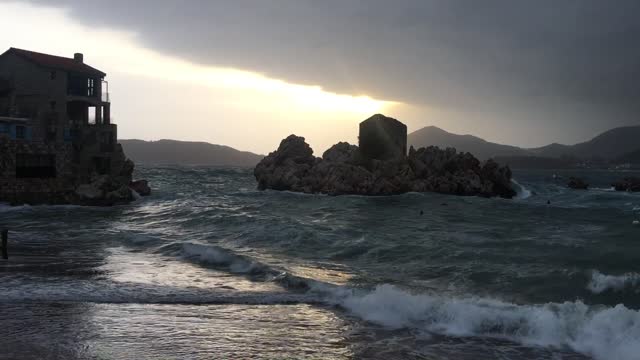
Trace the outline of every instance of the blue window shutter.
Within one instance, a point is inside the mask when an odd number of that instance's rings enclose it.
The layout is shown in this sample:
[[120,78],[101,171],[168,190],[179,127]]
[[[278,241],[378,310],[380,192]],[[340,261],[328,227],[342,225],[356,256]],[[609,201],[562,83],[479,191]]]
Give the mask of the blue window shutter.
[[16,128],[15,124],[11,124],[9,125],[10,129],[9,129],[10,134],[10,138],[14,140],[16,139]]

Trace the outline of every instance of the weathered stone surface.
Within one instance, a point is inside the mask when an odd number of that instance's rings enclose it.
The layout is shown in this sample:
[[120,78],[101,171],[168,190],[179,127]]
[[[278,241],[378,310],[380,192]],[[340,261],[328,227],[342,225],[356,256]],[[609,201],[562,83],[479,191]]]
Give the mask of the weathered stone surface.
[[[77,150],[72,143],[62,143],[26,142],[12,141],[0,135],[0,202],[7,202],[13,205],[30,204],[68,204],[106,206],[125,203],[134,199],[128,186],[132,179],[134,165],[132,161],[127,159],[120,145],[116,144],[113,150],[108,155],[110,165],[108,173],[100,175],[94,170],[79,171],[78,168],[88,163],[90,159],[84,159],[85,155],[82,150]],[[16,173],[16,154],[56,154],[56,176],[49,178],[17,178]],[[93,175],[83,175],[91,171]]]
[[151,189],[148,184],[148,180],[138,180],[130,182],[129,187],[137,193],[142,196],[147,196],[151,194]]
[[613,184],[612,185],[615,189],[616,191],[639,192],[640,192],[640,178],[634,177],[628,177],[624,179]]
[[128,186],[117,181],[112,177],[108,175],[101,175],[93,178],[89,184],[82,184],[77,187],[72,195],[69,196],[69,202],[74,204],[96,206],[109,206],[127,203],[133,200],[133,195]]
[[403,158],[388,160],[363,159],[357,146],[346,143],[338,143],[325,152],[322,159],[314,158],[312,149],[305,143],[304,138],[291,135],[282,141],[278,149],[267,156],[256,166],[254,173],[260,189],[286,190],[309,193],[377,195],[387,195],[403,193],[411,191],[422,192],[435,192],[459,195],[476,195],[488,197],[496,196],[511,198],[516,194],[511,187],[511,170],[507,167],[501,167],[491,159],[483,164],[469,153],[459,153],[453,148],[444,150],[434,147],[416,149],[410,148],[409,155]]
[[589,184],[582,179],[580,178],[574,177],[570,177],[569,181],[567,185],[569,188],[579,190],[587,190],[589,186]]
[[356,162],[358,157],[358,146],[350,144],[346,142],[339,142],[324,152],[322,158],[323,160],[331,162],[352,163]]

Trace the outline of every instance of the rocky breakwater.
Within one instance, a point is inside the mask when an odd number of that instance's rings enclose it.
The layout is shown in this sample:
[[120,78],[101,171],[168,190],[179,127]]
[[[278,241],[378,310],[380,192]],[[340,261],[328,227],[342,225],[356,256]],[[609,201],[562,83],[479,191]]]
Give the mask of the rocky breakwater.
[[329,194],[334,195],[352,194],[365,195],[389,195],[410,192],[433,192],[457,195],[512,198],[516,194],[511,185],[511,170],[491,160],[482,163],[469,153],[458,153],[454,148],[442,149],[432,147],[415,149],[411,147],[408,155],[398,159],[386,160],[368,159],[362,156],[357,146],[342,142],[335,145],[326,151],[321,158],[314,157],[312,150],[303,137],[292,135],[281,141],[278,149],[267,156],[255,167],[254,173],[259,189],[287,190],[296,192]]
[[110,206],[128,203],[135,200],[134,191],[138,194],[144,196],[149,195],[151,191],[146,180],[140,180],[132,181],[134,167],[134,163],[126,157],[120,145],[118,145],[116,151],[112,154],[110,160],[111,165],[108,174],[93,174],[88,182],[79,184],[73,192],[66,194],[65,199],[66,203],[81,205],[96,206]]

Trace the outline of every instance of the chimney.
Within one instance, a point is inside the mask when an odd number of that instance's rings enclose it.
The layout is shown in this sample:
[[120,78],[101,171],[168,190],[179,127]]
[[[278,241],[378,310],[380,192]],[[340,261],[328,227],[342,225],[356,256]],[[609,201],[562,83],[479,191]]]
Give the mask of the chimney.
[[83,63],[83,54],[81,53],[75,53],[74,55],[74,59],[76,62]]

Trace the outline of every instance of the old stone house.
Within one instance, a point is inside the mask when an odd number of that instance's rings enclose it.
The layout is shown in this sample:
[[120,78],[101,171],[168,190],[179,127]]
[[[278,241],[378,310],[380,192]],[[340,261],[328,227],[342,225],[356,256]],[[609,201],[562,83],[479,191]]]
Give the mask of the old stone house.
[[104,79],[107,74],[84,63],[82,54],[78,53],[69,58],[10,48],[0,56],[0,201],[16,203],[68,203],[78,185],[90,183],[96,175],[108,175],[123,184],[131,180],[132,163],[126,159],[121,147],[117,143],[117,126],[111,123],[108,84]]
[[360,152],[365,158],[370,159],[387,160],[403,158],[407,152],[407,126],[395,119],[379,114],[377,114],[360,123],[359,132],[359,146]]

